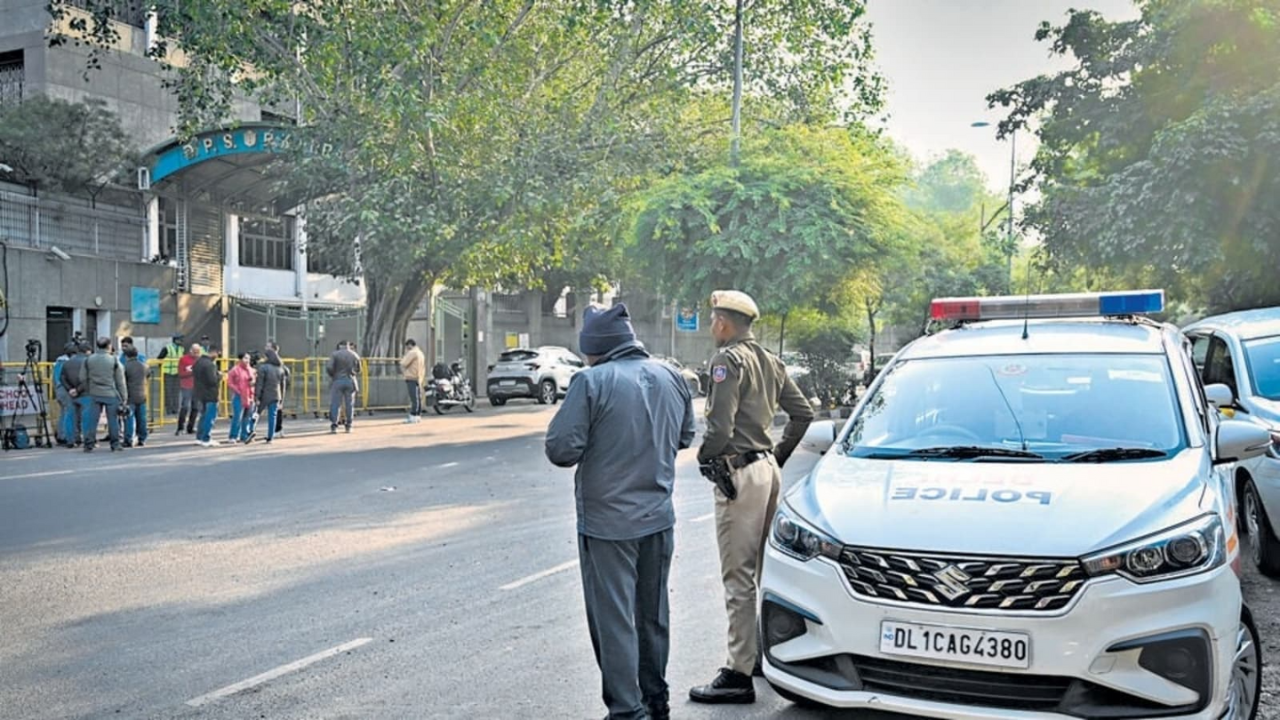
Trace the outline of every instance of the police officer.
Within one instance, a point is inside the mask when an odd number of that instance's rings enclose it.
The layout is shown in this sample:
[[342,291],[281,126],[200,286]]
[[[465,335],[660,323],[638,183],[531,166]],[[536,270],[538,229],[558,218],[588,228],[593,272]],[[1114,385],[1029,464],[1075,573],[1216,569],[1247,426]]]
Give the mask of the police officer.
[[[757,625],[757,593],[764,545],[777,502],[781,478],[780,468],[794,450],[814,417],[813,409],[787,373],[781,360],[758,344],[750,328],[760,313],[752,297],[738,291],[718,291],[711,296],[712,314],[711,332],[719,348],[711,363],[711,381],[706,407],[706,429],[698,457],[706,475],[717,466],[725,471],[732,486],[714,489],[717,533],[728,620],[728,662],[710,684],[690,689],[690,699],[702,703],[751,703],[756,700],[751,676],[758,666]],[[790,417],[781,441],[775,449],[768,431],[780,405]]]
[[179,389],[178,364],[185,350],[182,344],[183,334],[177,333],[171,337],[171,342],[162,349],[156,358],[162,361],[162,388],[166,414],[173,415],[177,413],[179,406]]

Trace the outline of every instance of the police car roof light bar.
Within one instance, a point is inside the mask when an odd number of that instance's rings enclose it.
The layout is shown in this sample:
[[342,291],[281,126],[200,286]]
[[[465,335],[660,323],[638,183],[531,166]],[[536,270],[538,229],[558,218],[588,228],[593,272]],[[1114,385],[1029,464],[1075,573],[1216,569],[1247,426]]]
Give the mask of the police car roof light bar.
[[1050,295],[943,298],[932,300],[930,312],[932,320],[955,321],[973,321],[1003,319],[1125,316],[1163,312],[1166,303],[1164,290],[1141,290],[1122,292],[1055,294]]

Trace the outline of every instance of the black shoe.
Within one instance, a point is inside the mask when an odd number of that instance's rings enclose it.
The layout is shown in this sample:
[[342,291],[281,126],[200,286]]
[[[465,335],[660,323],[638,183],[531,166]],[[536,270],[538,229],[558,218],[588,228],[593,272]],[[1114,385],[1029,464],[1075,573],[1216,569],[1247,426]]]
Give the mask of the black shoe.
[[337,432],[337,425],[335,424],[331,424],[330,434],[336,434]]
[[114,452],[118,452],[123,450],[122,446],[118,444],[115,444],[111,445],[111,451]]
[[178,427],[175,432],[175,436],[181,436],[183,433],[183,429],[182,427]]
[[127,448],[132,448],[135,444],[131,441],[123,441],[125,442],[121,443],[122,447]]
[[351,433],[352,428],[353,427],[349,424],[345,426],[345,431],[347,434]]
[[143,441],[139,441],[135,444],[137,448],[141,448],[145,447],[145,442]]
[[644,703],[650,720],[670,720],[670,709],[668,696],[664,695],[650,698],[645,698]]
[[718,675],[710,684],[692,688],[689,694],[691,701],[707,704],[750,704],[755,702],[755,692],[752,678],[748,675],[726,668],[721,668]]
[[88,453],[90,453],[94,451],[94,446],[90,445],[85,445],[83,449],[83,452]]

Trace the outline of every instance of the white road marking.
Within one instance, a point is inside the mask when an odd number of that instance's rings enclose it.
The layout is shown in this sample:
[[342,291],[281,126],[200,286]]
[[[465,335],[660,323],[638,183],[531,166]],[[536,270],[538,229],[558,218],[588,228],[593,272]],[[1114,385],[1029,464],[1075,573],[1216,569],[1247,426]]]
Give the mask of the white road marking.
[[41,472],[10,476],[6,478],[12,480],[62,475],[75,473],[80,471],[69,469],[67,470],[51,471]]
[[209,703],[264,683],[313,664],[372,642],[372,638],[360,638],[276,668],[242,681],[189,700],[185,704],[192,707],[200,707]]
[[715,513],[714,512],[699,516],[691,519],[691,522],[703,522],[711,520],[715,518]]
[[459,462],[448,462],[437,467],[440,469],[451,468],[459,465]]
[[546,577],[577,567],[580,561],[573,560],[525,577],[507,584],[500,587],[500,590],[505,591],[513,590]]

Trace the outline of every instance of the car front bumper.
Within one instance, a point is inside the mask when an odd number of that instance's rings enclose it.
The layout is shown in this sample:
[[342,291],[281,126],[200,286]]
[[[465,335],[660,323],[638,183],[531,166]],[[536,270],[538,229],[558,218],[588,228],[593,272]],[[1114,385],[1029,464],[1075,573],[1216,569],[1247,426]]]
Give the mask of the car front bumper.
[[[763,668],[773,685],[833,707],[875,709],[933,718],[985,718],[1154,717],[1219,718],[1224,706],[1240,620],[1241,598],[1238,580],[1229,567],[1162,583],[1139,585],[1118,577],[1092,580],[1065,610],[1053,614],[953,611],[905,604],[891,605],[868,602],[851,593],[840,567],[826,559],[799,562],[768,545],[762,587]],[[880,650],[881,622],[888,621],[1028,634],[1031,641],[1030,668],[1021,670],[885,655]],[[1142,649],[1169,637],[1197,637],[1202,693],[1143,668]],[[803,633],[779,643],[768,628],[769,616],[780,606],[805,617]]]

